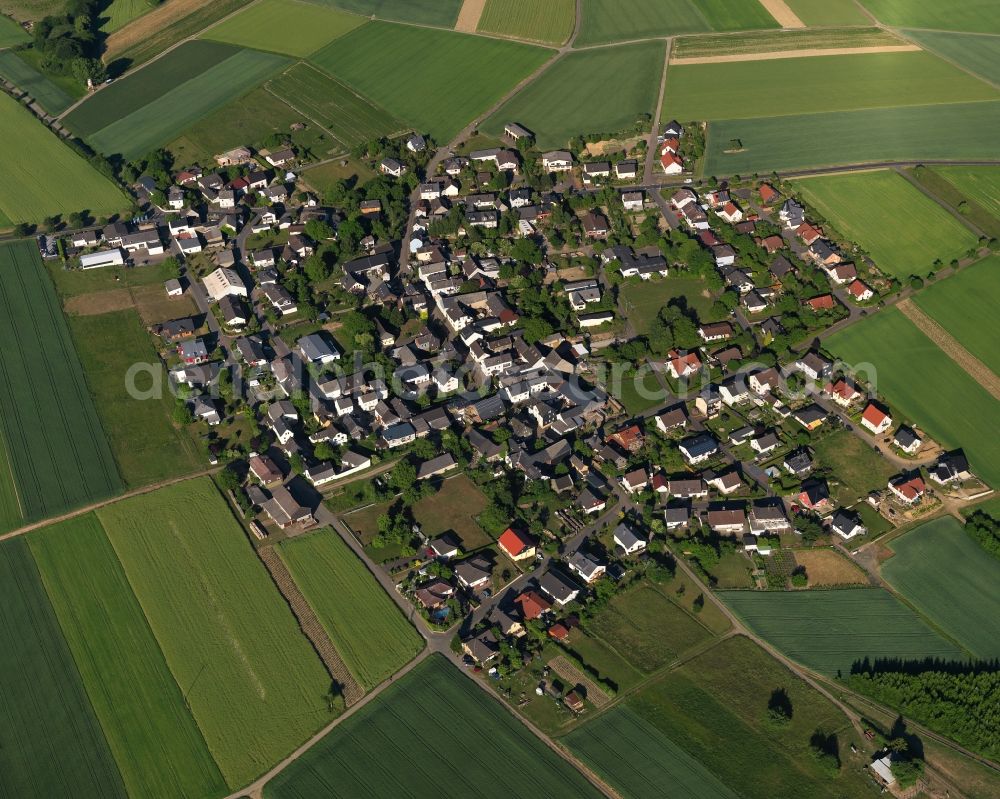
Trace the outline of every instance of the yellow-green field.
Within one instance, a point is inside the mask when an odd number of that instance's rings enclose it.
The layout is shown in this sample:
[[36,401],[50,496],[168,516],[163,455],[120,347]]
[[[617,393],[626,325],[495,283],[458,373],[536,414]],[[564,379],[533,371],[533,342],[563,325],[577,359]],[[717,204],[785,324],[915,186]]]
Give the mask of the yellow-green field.
[[566,41],[573,31],[575,19],[575,0],[547,0],[541,3],[536,0],[487,0],[477,27],[478,31],[552,44],[560,44]]
[[364,23],[364,17],[339,11],[335,9],[303,0],[261,0],[209,30],[204,36],[213,40],[296,56],[306,56]]

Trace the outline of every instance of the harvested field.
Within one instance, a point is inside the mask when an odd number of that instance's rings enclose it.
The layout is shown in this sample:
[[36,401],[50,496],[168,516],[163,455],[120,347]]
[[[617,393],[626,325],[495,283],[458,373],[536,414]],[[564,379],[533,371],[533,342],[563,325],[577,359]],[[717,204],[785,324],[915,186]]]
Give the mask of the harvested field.
[[471,33],[477,32],[480,19],[487,2],[487,0],[464,0],[454,27],[456,31]]
[[920,48],[915,45],[904,45],[889,46],[832,48],[789,50],[728,55],[723,55],[677,58],[671,58],[671,65],[686,65],[743,62],[815,57],[820,56],[848,56],[883,53],[919,52]]
[[98,315],[110,312],[123,310],[133,307],[134,303],[129,289],[117,289],[109,291],[81,295],[70,298],[64,303],[64,309],[68,315]]
[[973,355],[964,347],[946,330],[918,307],[911,299],[907,298],[898,303],[898,308],[919,330],[936,343],[939,348],[996,399],[1000,400],[1000,378],[981,361]]
[[805,24],[791,9],[784,0],[759,0],[761,4],[783,28],[804,28]]
[[849,585],[864,585],[868,583],[865,573],[854,563],[834,549],[800,549],[793,552],[796,565],[805,567],[809,587],[827,587]]

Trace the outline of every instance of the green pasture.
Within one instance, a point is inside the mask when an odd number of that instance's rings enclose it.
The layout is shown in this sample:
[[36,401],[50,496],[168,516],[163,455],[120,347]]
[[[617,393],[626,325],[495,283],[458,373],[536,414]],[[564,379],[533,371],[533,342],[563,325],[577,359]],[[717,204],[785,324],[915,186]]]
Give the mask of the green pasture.
[[0,15],[0,47],[5,48],[29,42],[30,38],[29,34],[14,20],[7,16]]
[[364,17],[343,12],[330,7],[303,0],[264,0],[251,5],[243,11],[208,30],[204,37],[217,41],[295,56],[306,56],[364,23]]
[[864,0],[863,6],[881,22],[892,26],[977,32],[982,33],[1000,33],[1000,16],[996,12],[996,4],[990,0],[962,0],[958,2],[941,3],[936,0]]
[[914,40],[923,47],[996,84],[1000,84],[1000,36],[986,36],[978,34],[967,34],[939,31],[926,31],[914,30],[905,32],[906,36]]
[[810,444],[820,465],[829,467],[832,473],[830,489],[834,499],[842,505],[851,505],[864,498],[873,490],[884,490],[888,482],[899,470],[853,433],[845,430],[838,430]]
[[563,44],[573,32],[575,21],[575,0],[548,0],[544,3],[539,3],[535,0],[487,0],[477,27],[477,31],[552,44]]
[[31,96],[50,114],[56,115],[61,113],[75,101],[59,86],[40,73],[13,51],[0,51],[0,75]]

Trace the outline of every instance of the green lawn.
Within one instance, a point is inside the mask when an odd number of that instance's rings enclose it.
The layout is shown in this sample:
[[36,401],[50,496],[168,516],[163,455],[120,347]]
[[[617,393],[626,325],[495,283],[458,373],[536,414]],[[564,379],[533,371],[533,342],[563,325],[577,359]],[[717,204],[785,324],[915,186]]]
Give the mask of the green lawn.
[[672,661],[689,649],[708,640],[713,635],[687,613],[675,605],[654,588],[642,586],[618,595],[588,623],[588,630],[601,638],[643,672],[650,673]]
[[827,29],[795,29],[747,33],[739,35],[733,34],[705,35],[682,37],[676,40],[671,51],[671,59],[773,52],[802,49],[822,49],[854,47],[896,46],[908,43],[885,30],[874,27]]
[[659,796],[666,785],[670,787],[670,796],[688,799],[736,799],[737,794],[721,783],[718,778],[659,729],[625,705],[619,705],[570,732],[561,741],[624,796]]
[[67,115],[64,122],[70,129],[85,138],[138,110],[178,86],[200,75],[241,51],[232,45],[208,41],[190,41],[181,45],[162,58],[104,87]]
[[873,490],[884,490],[890,477],[898,473],[898,469],[855,435],[845,430],[838,430],[812,444],[817,461],[820,465],[829,467],[832,472],[832,481],[837,481],[840,485],[832,485],[831,490],[834,499],[841,505],[851,505],[864,498]]
[[11,797],[79,797],[83,799],[126,799],[126,791],[57,619],[46,593],[24,537],[0,544],[0,688],[0,795]]
[[906,35],[927,49],[945,58],[994,83],[1000,83],[1000,36],[989,36],[936,31],[916,31],[906,31]]
[[544,3],[539,3],[535,0],[487,0],[477,27],[478,31],[552,44],[561,44],[567,40],[573,32],[575,21],[575,0],[548,0]]
[[[190,436],[174,425],[171,417],[175,404],[173,396],[169,391],[166,373],[136,312],[131,309],[92,316],[71,316],[68,320],[94,402],[105,429],[120,472],[128,487],[137,487],[204,468],[204,460]],[[148,398],[132,396],[126,387],[126,373],[135,364],[148,364],[150,369],[135,379],[135,388],[156,393]]]
[[707,288],[704,280],[700,278],[670,277],[664,279],[644,281],[625,281],[620,288],[620,302],[626,313],[628,319],[638,335],[648,334],[659,312],[671,299],[682,297],[689,308],[695,311],[699,318],[703,320],[712,319],[711,309],[714,298]]
[[[997,90],[931,54],[923,52],[825,55],[804,58],[670,66],[661,118],[712,120],[853,110],[871,108],[996,100],[1000,95]],[[795,80],[786,80],[789,73],[797,75]],[[747,86],[762,87],[756,91],[748,91]]]
[[304,0],[262,0],[208,31],[204,38],[294,56],[306,56],[366,22],[365,18]]
[[117,558],[97,518],[92,513],[38,531],[26,537],[96,714],[117,762],[130,796],[199,797],[225,793],[227,788],[201,734],[182,697]]
[[243,785],[292,750],[332,717],[325,698],[332,682],[227,505],[207,477],[174,485],[102,508],[97,512],[175,679],[229,787]]
[[421,499],[413,507],[413,514],[426,536],[434,537],[449,531],[457,535],[465,553],[492,543],[492,539],[484,532],[476,521],[476,517],[487,507],[488,501],[477,485],[466,475],[460,474],[442,482],[439,491]]
[[[963,447],[976,473],[992,485],[1000,485],[1000,441],[995,434],[995,420],[1000,417],[1000,403],[987,392],[896,309],[887,309],[826,339],[826,349],[851,364],[872,363],[877,371],[878,391],[904,415],[922,426],[929,435],[945,447]],[[920,363],[919,373],[912,365]]]
[[[507,122],[517,121],[534,132],[539,149],[563,147],[576,135],[590,133],[616,133],[634,125],[641,115],[653,114],[658,94],[657,76],[662,72],[665,50],[662,41],[570,53],[544,72],[542,76],[515,96],[481,126],[487,133],[499,136]],[[614,97],[614,102],[596,102],[600,97]]]
[[887,170],[802,179],[796,183],[804,198],[829,220],[841,235],[865,249],[882,271],[903,279],[914,274],[925,275],[932,270],[935,258],[947,263],[977,244],[977,237],[951,214],[896,172]]
[[993,256],[964,269],[947,279],[934,284],[914,296],[915,303],[944,327],[967,349],[996,373],[1000,375],[1000,353],[989,335],[983,335],[995,323],[997,303],[1000,299],[1000,282],[996,279],[1000,268],[1000,256]]
[[418,654],[422,647],[421,638],[365,566],[334,531],[325,529],[311,535],[283,542],[279,551],[294,579],[320,620],[351,673],[366,690],[373,688]]
[[299,109],[305,117],[322,125],[347,147],[353,147],[358,144],[402,131],[406,126],[390,114],[306,62],[295,65],[269,83],[270,90],[282,98],[295,109]]
[[770,592],[742,591],[719,593],[722,599],[752,630],[786,655],[808,667],[832,676],[838,673],[848,674],[853,663],[864,659],[889,658],[918,659],[936,657],[948,660],[965,658],[962,650],[939,635],[912,610],[887,591],[876,588],[846,588],[826,591]]
[[[623,705],[701,764],[725,785],[734,786],[745,799],[772,799],[776,797],[809,797],[813,799],[858,799],[872,796],[870,777],[847,763],[832,780],[812,754],[808,740],[818,728],[838,735],[841,759],[848,760],[850,743],[859,743],[847,719],[834,705],[745,637],[737,636],[721,643],[625,699]],[[779,726],[768,721],[767,706],[773,691],[784,689],[792,705],[792,720]]]
[[86,270],[64,268],[60,261],[55,260],[44,263],[59,296],[63,301],[82,295],[123,288],[131,288],[161,284],[174,275],[169,270],[157,265],[150,265],[139,267],[107,267],[98,269]]
[[334,6],[365,16],[372,16],[382,19],[452,28],[456,22],[463,0],[313,0],[322,4]]
[[809,26],[865,25],[871,22],[854,0],[785,0],[786,5],[796,14],[803,23]]
[[1000,219],[1000,167],[964,167],[941,166],[933,168],[966,196],[976,202],[995,217]]
[[14,20],[4,15],[0,15],[0,47],[4,48],[28,42],[31,38],[27,32]]
[[88,140],[96,149],[107,154],[121,153],[126,158],[135,158],[169,142],[185,129],[211,113],[223,102],[247,92],[267,78],[281,70],[289,61],[283,56],[251,50],[241,50],[198,75],[155,97],[149,97],[147,104],[109,124],[90,136]]
[[319,66],[398,118],[409,122],[441,143],[447,142],[467,124],[498,101],[522,79],[529,75],[552,54],[549,50],[524,44],[443,31],[380,22],[365,25],[316,53],[312,60]]
[[128,207],[129,201],[114,183],[97,171],[9,95],[3,94],[0,98],[0,140],[19,143],[17,148],[5,148],[0,156],[0,213],[13,222],[41,222],[45,217],[85,210],[96,216],[108,215]]
[[83,372],[55,293],[33,240],[6,243],[0,247],[0,339],[7,344],[0,350],[0,364],[4,377],[0,384],[0,424],[18,488],[24,520],[33,521],[120,493],[122,485],[110,448],[88,391]]
[[[727,119],[710,123],[703,173],[717,176],[796,170],[816,167],[895,160],[954,159],[971,160],[996,158],[996,147],[992,133],[1000,124],[1000,102],[886,108],[747,119]],[[734,150],[733,140],[740,142]]]
[[561,799],[588,799],[601,795],[572,766],[547,747],[505,707],[440,655],[433,655],[336,728],[264,787],[266,799],[302,799],[400,795],[426,797],[441,795],[499,797],[536,795]]
[[881,571],[886,580],[909,601],[980,659],[1000,658],[1000,596],[996,589],[1000,582],[1000,560],[983,550],[962,528],[954,517],[946,516],[922,525],[889,543],[894,555],[883,563]]
[[0,75],[30,95],[50,114],[60,114],[73,103],[74,99],[67,94],[63,89],[36,70],[13,51],[0,51]]
[[881,22],[893,26],[978,32],[985,33],[1000,33],[1000,17],[996,13],[996,7],[992,0],[962,0],[962,2],[940,3],[933,0],[864,0],[863,5]]

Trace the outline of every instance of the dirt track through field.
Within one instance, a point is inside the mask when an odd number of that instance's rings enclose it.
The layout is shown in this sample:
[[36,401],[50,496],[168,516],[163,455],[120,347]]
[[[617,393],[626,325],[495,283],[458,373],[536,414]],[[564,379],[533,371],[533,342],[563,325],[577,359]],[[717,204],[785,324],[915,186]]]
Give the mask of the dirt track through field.
[[921,48],[915,45],[883,45],[885,46],[864,47],[816,48],[710,56],[683,57],[671,59],[671,65],[687,65],[755,61],[821,56],[913,52],[920,51]]
[[598,710],[610,703],[611,699],[587,676],[563,656],[557,656],[550,661],[549,665],[556,673],[574,686],[579,685],[583,686],[587,692],[586,697]]
[[486,0],[464,0],[463,4],[455,24],[455,30],[465,32],[476,32],[481,17],[486,4]]
[[1000,401],[1000,378],[990,368],[971,353],[943,327],[915,305],[908,297],[897,304],[898,309],[939,347],[947,355],[995,398]]
[[783,28],[802,28],[806,27],[802,20],[795,14],[783,0],[759,0],[761,4],[775,19]]
[[103,58],[107,64],[121,53],[148,37],[152,32],[157,31],[180,19],[185,17],[204,6],[204,0],[166,0],[168,1],[141,16],[108,36],[106,43],[106,50]]

